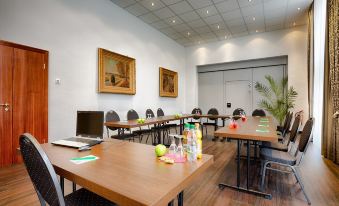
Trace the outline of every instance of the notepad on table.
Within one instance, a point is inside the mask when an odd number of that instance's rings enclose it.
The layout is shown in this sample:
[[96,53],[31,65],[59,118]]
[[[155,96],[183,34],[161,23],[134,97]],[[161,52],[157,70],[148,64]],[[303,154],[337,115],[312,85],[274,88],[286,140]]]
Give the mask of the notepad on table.
[[81,164],[92,161],[99,159],[99,157],[92,155],[87,155],[89,156],[80,157],[76,157],[71,159],[70,161],[76,164]]
[[269,132],[269,130],[261,129],[256,129],[256,132],[261,132],[265,133]]

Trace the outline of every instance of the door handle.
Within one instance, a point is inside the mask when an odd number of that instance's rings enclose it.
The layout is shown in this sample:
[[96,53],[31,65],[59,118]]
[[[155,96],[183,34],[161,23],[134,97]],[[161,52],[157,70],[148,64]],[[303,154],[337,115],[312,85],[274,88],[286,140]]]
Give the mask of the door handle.
[[7,103],[3,103],[5,104],[0,104],[0,106],[4,107],[4,110],[7,111],[9,110],[10,105]]

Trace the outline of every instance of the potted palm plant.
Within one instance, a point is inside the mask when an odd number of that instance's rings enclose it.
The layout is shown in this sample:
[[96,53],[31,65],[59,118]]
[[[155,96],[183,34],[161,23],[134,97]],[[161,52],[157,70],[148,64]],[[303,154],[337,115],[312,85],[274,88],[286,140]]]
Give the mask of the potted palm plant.
[[280,80],[280,82],[274,80],[273,76],[267,75],[265,77],[268,83],[268,86],[259,82],[255,82],[255,89],[265,98],[259,101],[259,107],[267,111],[278,121],[280,126],[282,126],[283,120],[287,113],[290,109],[294,108],[296,98],[298,94],[292,86],[288,88],[288,81],[287,77]]

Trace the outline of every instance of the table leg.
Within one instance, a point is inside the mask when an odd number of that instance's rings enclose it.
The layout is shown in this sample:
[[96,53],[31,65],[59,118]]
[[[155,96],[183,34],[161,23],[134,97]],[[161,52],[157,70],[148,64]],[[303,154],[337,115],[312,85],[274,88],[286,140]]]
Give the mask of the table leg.
[[61,175],[60,177],[60,186],[63,194],[64,196],[64,179]]
[[[247,140],[247,189],[249,189],[249,177],[250,173],[249,175],[250,163],[250,142],[251,141]],[[239,155],[238,158],[240,158]]]
[[[237,184],[236,186],[224,183],[219,183],[219,185],[218,185],[220,189],[224,189],[226,187],[237,190],[238,191],[256,195],[261,196],[267,199],[272,199],[272,195],[258,191],[250,189],[249,188],[249,148],[249,144],[246,144],[248,145],[247,152],[247,186],[246,188],[240,187],[240,145],[241,147],[239,138],[238,140],[237,138]],[[247,142],[249,143],[249,141]]]
[[72,189],[74,193],[76,190],[76,185],[73,181],[72,185]]
[[179,193],[177,199],[178,197],[178,206],[183,206],[184,198],[184,192],[183,191]]
[[179,124],[180,130],[180,135],[184,134],[183,133],[183,129],[184,119],[180,119],[180,126]]

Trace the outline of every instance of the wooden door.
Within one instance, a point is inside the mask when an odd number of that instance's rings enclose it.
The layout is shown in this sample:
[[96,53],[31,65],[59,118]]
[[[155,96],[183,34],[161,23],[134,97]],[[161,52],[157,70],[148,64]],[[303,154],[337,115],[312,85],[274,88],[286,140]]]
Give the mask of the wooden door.
[[[13,48],[8,46],[0,45],[0,106],[0,163],[0,167],[6,166],[12,164],[12,80],[13,58]],[[6,103],[9,106],[5,106]]]
[[15,48],[14,51],[13,87],[13,163],[21,162],[21,158],[16,150],[19,146],[19,136],[23,133],[31,133],[41,143],[47,142],[48,136],[48,94],[47,96],[48,86],[47,53],[38,51]]

